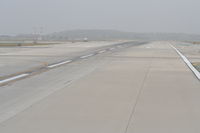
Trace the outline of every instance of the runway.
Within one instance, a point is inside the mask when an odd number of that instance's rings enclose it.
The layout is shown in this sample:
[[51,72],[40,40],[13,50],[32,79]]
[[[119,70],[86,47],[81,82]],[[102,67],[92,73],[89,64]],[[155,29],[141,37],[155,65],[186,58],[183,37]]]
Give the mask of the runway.
[[[2,70],[4,75],[7,72],[11,73],[10,72],[10,70],[15,71],[22,68],[25,70],[21,71],[23,70],[13,73],[12,73],[9,75],[0,77],[0,86],[2,86],[6,85],[11,82],[15,81],[22,78],[38,74],[39,73],[47,71],[48,69],[52,69],[69,63],[74,62],[80,59],[86,59],[90,57],[94,56],[98,54],[101,54],[105,52],[112,52],[117,46],[119,50],[121,48],[126,48],[136,45],[144,44],[144,42],[139,42],[129,41],[131,42],[114,43],[115,42],[111,42],[115,44],[109,44],[109,43],[105,46],[98,47],[95,49],[91,49],[80,51],[76,53],[75,52],[76,56],[71,56],[74,54],[72,53],[70,57],[69,54],[66,58],[65,55],[62,57],[62,61],[60,58],[56,58],[57,60],[52,63],[45,63],[47,64],[43,66],[39,66],[28,70],[29,66],[34,62],[29,63],[31,62],[26,61],[26,64],[21,65],[21,59],[19,59],[13,56],[11,59],[16,63],[16,66],[14,65],[9,66],[9,63],[6,62],[5,64],[1,63],[3,64]],[[87,46],[88,44],[86,43],[81,45],[85,45]],[[51,48],[51,51],[54,51],[54,48]],[[43,59],[39,56],[40,58],[38,59],[42,60]],[[119,46],[121,47],[119,49],[118,45]],[[94,46],[92,47],[95,47],[95,45],[93,44]],[[104,46],[106,44],[105,42]],[[85,55],[80,55],[83,54]],[[25,54],[24,56],[26,56]]]
[[98,49],[109,47],[113,45],[114,44],[123,43],[123,41],[110,41],[105,42],[101,41],[102,42],[82,42],[72,43],[68,42],[68,43],[40,46],[32,46],[12,47],[1,47],[0,50],[0,61],[1,59],[0,66],[0,79],[4,78],[27,71],[31,71],[34,69],[45,67],[48,65],[65,60],[77,57],[88,53],[93,52]]
[[170,42],[163,41],[161,42],[133,42],[121,45],[107,45],[104,47],[97,47],[86,52],[76,52],[69,58],[63,58],[58,61],[54,60],[46,65],[44,72],[38,73],[10,83],[0,87],[0,132],[5,133],[56,133],[54,132],[64,133],[68,132],[73,133],[149,133],[177,133],[200,132],[199,122],[200,124],[200,83],[198,79],[176,51],[171,45],[176,46]]

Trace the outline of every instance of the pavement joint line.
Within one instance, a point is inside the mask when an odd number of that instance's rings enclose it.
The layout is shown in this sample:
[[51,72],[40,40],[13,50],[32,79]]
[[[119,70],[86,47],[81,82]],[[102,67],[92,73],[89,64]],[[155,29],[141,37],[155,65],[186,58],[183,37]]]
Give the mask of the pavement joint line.
[[171,44],[170,45],[179,55],[186,64],[195,75],[200,81],[200,73],[191,63],[187,58],[187,57],[182,54],[178,49]]
[[69,60],[65,61],[55,64],[48,66],[46,67],[51,68],[57,67],[71,62],[72,62],[72,60]]
[[135,103],[133,105],[130,116],[129,117],[127,125],[125,129],[125,133],[127,133],[132,120],[134,120],[136,109],[136,108],[138,104],[143,91],[145,86],[145,84],[150,73],[151,68],[152,64],[152,60],[151,60],[144,76],[141,87],[139,88],[139,92],[137,94]]
[[79,57],[82,59],[87,58],[95,55],[93,54],[90,54],[86,55]]
[[[5,114],[3,111],[0,117],[0,124],[5,121],[15,116],[19,113],[25,110],[30,107],[34,104],[41,101],[42,100],[52,94],[64,88],[58,88],[60,87],[56,88],[55,88],[47,92],[43,93],[42,93],[39,95],[35,97],[29,101],[24,103],[21,105],[16,107],[12,107],[12,110],[6,112]],[[66,86],[70,85],[73,81],[71,79],[69,82],[68,80],[65,84],[65,86]]]
[[0,84],[6,83],[12,81],[22,78],[29,76],[31,74],[25,73],[23,74],[22,74],[15,76],[2,80],[0,80]]

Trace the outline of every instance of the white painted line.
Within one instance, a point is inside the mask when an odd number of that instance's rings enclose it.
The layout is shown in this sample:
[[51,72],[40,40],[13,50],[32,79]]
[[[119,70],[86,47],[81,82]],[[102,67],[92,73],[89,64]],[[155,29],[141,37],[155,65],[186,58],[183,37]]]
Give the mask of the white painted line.
[[95,54],[88,54],[90,55],[81,56],[80,58],[82,59],[87,58],[94,55]]
[[97,52],[100,54],[106,52],[106,50],[102,50],[102,51]]
[[178,53],[183,60],[192,71],[196,76],[200,81],[200,73],[191,63],[179,50],[172,45],[170,44],[173,49]]
[[64,61],[60,63],[55,64],[48,66],[48,68],[52,68],[57,67],[61,65],[62,65],[72,62],[72,60],[66,60],[68,61]]
[[30,74],[21,74],[7,79],[1,80],[0,79],[0,84],[6,83],[11,81],[16,80],[22,78],[23,78],[29,75]]
[[110,48],[110,50],[114,50],[116,48]]

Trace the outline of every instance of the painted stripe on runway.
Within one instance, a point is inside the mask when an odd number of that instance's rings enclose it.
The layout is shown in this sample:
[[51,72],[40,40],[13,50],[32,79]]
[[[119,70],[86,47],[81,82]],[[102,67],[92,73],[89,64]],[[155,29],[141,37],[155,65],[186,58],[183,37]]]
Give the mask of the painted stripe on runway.
[[63,62],[55,64],[48,66],[48,68],[52,68],[60,66],[68,63],[72,62],[72,60],[66,60],[68,61],[63,61]]
[[88,54],[90,55],[81,56],[80,58],[82,59],[90,57],[94,55],[95,54]]
[[102,51],[97,52],[100,54],[106,52],[106,50],[102,50]]
[[116,48],[110,48],[110,50],[114,50]]
[[180,51],[171,44],[170,44],[173,49],[178,53],[183,60],[192,71],[199,80],[200,80],[200,73],[191,63]]
[[21,74],[7,79],[1,80],[0,79],[0,84],[6,83],[12,81],[22,78],[23,78],[29,75],[30,74]]

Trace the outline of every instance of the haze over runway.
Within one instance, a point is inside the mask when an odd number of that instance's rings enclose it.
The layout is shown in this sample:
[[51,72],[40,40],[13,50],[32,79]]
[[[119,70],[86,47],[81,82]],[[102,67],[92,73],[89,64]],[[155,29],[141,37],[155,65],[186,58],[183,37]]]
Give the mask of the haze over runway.
[[199,15],[200,11],[200,0],[0,0],[0,133],[200,133],[200,37],[200,19]]
[[0,25],[0,34],[7,34],[34,33],[38,27],[43,27],[43,33],[49,33],[61,31],[65,30],[78,29],[111,29],[134,32],[160,32],[187,33],[200,34],[199,30],[200,28],[199,24],[200,22],[199,14],[200,10],[199,6],[200,2],[199,0],[83,0],[16,0],[0,0],[0,14],[1,18]]

